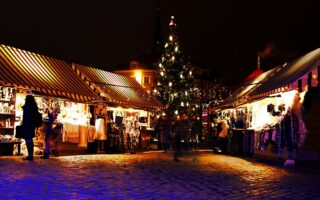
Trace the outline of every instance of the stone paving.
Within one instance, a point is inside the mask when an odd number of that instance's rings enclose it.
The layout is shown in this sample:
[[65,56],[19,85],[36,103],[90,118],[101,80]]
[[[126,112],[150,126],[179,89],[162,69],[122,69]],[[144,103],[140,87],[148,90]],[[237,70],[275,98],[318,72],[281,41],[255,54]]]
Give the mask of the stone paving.
[[152,152],[147,152],[135,154],[107,154],[64,156],[55,157],[45,160],[35,157],[35,161],[23,161],[20,156],[0,157],[0,199],[90,199],[123,199],[127,200],[142,199],[153,200],[168,199],[258,199],[320,199],[320,177],[319,168],[315,166],[309,166],[290,168],[285,168],[279,164],[259,162],[251,158],[243,158],[214,154],[208,151],[198,151],[185,154],[181,157],[181,162],[172,162],[172,153]]

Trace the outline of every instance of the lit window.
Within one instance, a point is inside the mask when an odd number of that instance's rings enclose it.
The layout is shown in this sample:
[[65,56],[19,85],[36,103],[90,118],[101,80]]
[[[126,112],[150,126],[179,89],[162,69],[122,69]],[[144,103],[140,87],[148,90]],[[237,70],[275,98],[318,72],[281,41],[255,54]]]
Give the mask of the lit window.
[[131,69],[137,69],[137,64],[136,63],[132,63],[131,65]]
[[144,78],[144,84],[149,84],[150,82],[150,77],[146,76]]

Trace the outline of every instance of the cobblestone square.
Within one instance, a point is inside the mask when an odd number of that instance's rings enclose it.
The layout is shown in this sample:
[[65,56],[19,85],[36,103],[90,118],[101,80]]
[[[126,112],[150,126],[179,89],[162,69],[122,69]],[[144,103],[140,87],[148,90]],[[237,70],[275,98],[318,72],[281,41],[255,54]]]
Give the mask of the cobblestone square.
[[320,175],[317,166],[298,166],[294,168],[285,168],[279,164],[260,162],[252,158],[243,158],[214,154],[209,151],[198,151],[186,153],[181,157],[181,162],[172,162],[172,152],[166,153],[155,151],[135,154],[111,154],[79,155],[52,157],[48,160],[43,160],[38,157],[33,161],[23,161],[20,156],[0,157],[0,199],[110,199],[146,199],[150,200],[171,199],[290,199],[320,199]]

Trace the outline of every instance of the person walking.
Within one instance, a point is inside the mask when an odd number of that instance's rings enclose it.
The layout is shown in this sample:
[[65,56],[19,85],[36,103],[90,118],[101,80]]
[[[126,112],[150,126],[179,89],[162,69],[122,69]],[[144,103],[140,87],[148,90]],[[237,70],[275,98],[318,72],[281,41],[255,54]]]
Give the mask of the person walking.
[[50,149],[50,137],[52,134],[53,129],[52,128],[53,123],[57,118],[57,116],[60,110],[58,106],[57,105],[53,107],[49,107],[49,109],[47,111],[48,116],[48,120],[46,124],[45,135],[45,150],[43,156],[40,156],[40,158],[45,159],[49,159]]
[[34,157],[33,158],[34,146],[33,139],[35,136],[35,127],[36,129],[35,119],[38,112],[38,107],[36,102],[33,96],[31,95],[27,95],[25,100],[25,104],[22,106],[23,112],[22,125],[23,135],[23,139],[25,140],[27,148],[28,156],[22,159],[25,160],[33,161]]
[[201,123],[199,119],[194,115],[193,114],[191,121],[191,137],[192,149],[195,150],[196,150],[198,142],[199,142],[199,137],[201,130],[202,126],[201,128]]
[[172,130],[174,134],[174,143],[173,160],[176,161],[180,161],[178,158],[181,153],[181,139],[186,137],[184,136],[187,134],[189,134],[190,136],[191,123],[187,115],[183,114],[181,114],[180,117],[176,118],[176,119],[173,125]]

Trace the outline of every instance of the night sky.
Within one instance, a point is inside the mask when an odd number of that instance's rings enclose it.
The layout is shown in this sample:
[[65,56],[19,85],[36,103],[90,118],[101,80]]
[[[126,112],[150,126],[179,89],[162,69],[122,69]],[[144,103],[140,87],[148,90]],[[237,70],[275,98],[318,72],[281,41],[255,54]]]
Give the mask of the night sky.
[[[307,52],[320,47],[320,19],[318,2],[305,0],[301,1],[277,0],[254,1],[226,0],[221,1],[207,0],[188,1],[184,0],[160,0],[163,40],[166,41],[168,37],[168,25],[171,15],[175,15],[178,31],[178,37],[185,56],[190,57],[191,61],[205,67],[219,70],[226,82],[237,82],[242,80],[256,68],[257,55],[261,55],[261,68],[265,71],[277,65],[295,58]],[[11,46],[54,57],[106,69],[111,72],[119,62],[126,62],[133,57],[152,50],[155,21],[156,0],[76,1],[23,1],[11,0],[1,2],[0,21],[0,43]]]

